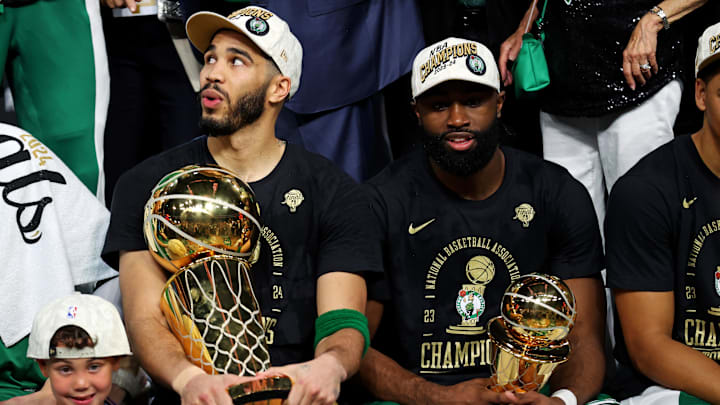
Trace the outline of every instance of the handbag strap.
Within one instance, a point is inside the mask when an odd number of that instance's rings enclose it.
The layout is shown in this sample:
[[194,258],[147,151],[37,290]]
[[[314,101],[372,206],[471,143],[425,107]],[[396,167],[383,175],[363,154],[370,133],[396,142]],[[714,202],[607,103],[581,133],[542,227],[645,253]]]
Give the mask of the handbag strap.
[[[535,22],[536,25],[540,33],[541,36],[542,34],[542,29],[544,17],[548,0],[545,0],[544,3],[541,13],[539,17]],[[524,31],[524,32],[525,33],[527,33],[529,29],[531,22],[529,18]],[[537,4],[537,0],[533,0],[533,4],[532,8],[534,9],[535,8]]]

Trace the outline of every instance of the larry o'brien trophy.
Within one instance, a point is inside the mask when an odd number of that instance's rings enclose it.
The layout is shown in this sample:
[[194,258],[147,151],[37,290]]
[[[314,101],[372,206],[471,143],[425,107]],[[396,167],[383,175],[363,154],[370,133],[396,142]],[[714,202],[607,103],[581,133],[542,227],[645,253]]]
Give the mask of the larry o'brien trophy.
[[[209,374],[231,374],[251,376],[266,369],[271,365],[259,306],[251,284],[249,268],[257,259],[261,227],[258,206],[251,188],[230,172],[218,167],[187,166],[165,176],[155,187],[145,207],[144,220],[144,236],[152,255],[163,268],[173,273],[166,284],[161,297],[161,308],[172,331],[182,344],[189,360]],[[279,404],[288,395],[292,382],[287,376],[268,378],[231,386],[228,390],[234,404]]]
[[490,320],[488,324],[488,334],[493,344],[493,375],[490,389],[497,392],[512,391],[521,393],[540,389],[548,380],[555,367],[568,359],[570,347],[567,337],[576,320],[575,298],[568,286],[558,277],[536,273],[522,276],[510,285],[504,293],[500,309],[501,315]]

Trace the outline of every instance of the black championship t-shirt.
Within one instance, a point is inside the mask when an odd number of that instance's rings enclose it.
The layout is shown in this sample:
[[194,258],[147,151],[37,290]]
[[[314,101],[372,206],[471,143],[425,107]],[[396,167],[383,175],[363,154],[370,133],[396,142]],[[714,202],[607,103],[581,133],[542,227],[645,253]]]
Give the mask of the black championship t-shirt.
[[[369,242],[368,221],[363,220],[371,215],[367,201],[358,192],[359,186],[348,176],[323,157],[306,151],[299,146],[287,144],[285,153],[275,169],[264,179],[250,184],[260,205],[263,228],[260,258],[251,271],[254,289],[260,304],[273,366],[310,360],[313,356],[314,321],[317,316],[316,303],[316,279],[323,274],[336,271],[355,273],[380,270],[379,254]],[[154,186],[165,174],[189,164],[216,164],[207,147],[207,137],[203,136],[142,162],[120,178],[112,201],[111,220],[103,253],[107,261],[122,250],[131,251],[147,249],[142,232],[143,208]],[[290,203],[287,196],[289,192],[302,196],[300,204]]]
[[486,330],[488,321],[499,314],[500,300],[506,288],[521,275],[534,272],[554,274],[563,279],[596,276],[602,268],[602,249],[599,229],[591,201],[584,187],[559,166],[523,152],[504,147],[506,170],[502,186],[489,198],[482,201],[463,200],[446,188],[433,176],[426,154],[421,149],[388,167],[366,185],[373,196],[377,230],[384,240],[385,271],[387,283],[371,284],[370,297],[385,302],[383,320],[372,346],[390,356],[405,368],[429,380],[444,384],[451,384],[476,377],[490,376],[491,346]]
[[[675,315],[672,335],[673,339],[694,348],[715,361],[720,359],[720,181],[703,163],[690,136],[681,136],[661,147],[644,158],[615,184],[609,199],[606,220],[607,277],[609,287],[637,291],[674,291]],[[625,396],[639,393],[652,382],[635,372],[634,379],[625,381],[628,385]],[[618,322],[616,355],[621,363],[632,368]]]

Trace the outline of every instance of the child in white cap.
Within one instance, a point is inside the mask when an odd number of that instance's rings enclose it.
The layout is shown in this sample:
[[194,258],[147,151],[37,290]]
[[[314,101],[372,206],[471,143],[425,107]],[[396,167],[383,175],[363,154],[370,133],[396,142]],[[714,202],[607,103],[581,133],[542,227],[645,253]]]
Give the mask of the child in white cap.
[[122,320],[115,306],[102,298],[93,295],[75,294],[50,302],[36,314],[31,331],[27,356],[37,361],[43,374],[48,378],[57,404],[92,405],[108,404],[112,405],[112,401],[107,398],[112,387],[112,374],[119,366],[119,358],[132,355]]

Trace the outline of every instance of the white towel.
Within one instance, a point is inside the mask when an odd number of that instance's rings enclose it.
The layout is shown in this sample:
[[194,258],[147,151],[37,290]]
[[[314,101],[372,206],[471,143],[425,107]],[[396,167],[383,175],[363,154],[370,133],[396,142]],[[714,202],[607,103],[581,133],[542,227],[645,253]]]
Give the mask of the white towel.
[[71,293],[77,285],[90,283],[117,275],[100,257],[109,221],[109,212],[53,152],[22,129],[0,123],[0,222],[2,229],[0,236],[0,338],[6,346],[11,346],[29,334],[36,311],[47,302]]

